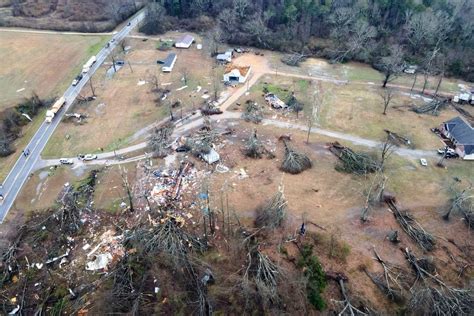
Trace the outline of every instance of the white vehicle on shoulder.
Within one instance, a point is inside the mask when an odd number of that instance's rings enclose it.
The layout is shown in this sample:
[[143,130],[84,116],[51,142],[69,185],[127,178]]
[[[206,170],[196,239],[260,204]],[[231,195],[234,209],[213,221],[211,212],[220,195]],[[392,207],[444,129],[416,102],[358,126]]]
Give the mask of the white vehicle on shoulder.
[[82,159],[85,161],[90,161],[94,160],[98,158],[98,156],[94,154],[86,154]]
[[64,158],[60,158],[62,159],[59,159],[60,164],[66,165],[70,165],[74,164],[74,163],[73,159]]
[[420,164],[425,167],[429,166],[428,165],[427,160],[423,158],[420,159]]

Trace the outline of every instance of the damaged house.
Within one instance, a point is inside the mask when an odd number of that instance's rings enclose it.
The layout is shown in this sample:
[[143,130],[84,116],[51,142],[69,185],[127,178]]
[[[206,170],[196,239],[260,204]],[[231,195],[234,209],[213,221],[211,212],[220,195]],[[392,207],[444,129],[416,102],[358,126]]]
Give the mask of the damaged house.
[[457,117],[443,123],[440,127],[440,131],[446,138],[450,139],[455,146],[456,153],[465,160],[474,160],[474,129],[471,124],[461,117]]
[[251,67],[249,66],[241,66],[229,65],[225,70],[223,78],[225,83],[226,82],[233,84],[244,83],[247,81],[251,71]]

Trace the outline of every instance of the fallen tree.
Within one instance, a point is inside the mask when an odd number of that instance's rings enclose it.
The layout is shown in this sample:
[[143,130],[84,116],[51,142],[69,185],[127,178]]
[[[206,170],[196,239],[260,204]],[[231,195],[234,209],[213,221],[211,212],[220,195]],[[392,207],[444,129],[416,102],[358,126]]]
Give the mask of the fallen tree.
[[415,113],[422,114],[428,114],[436,116],[438,116],[440,111],[448,106],[449,102],[447,99],[435,99],[419,107],[413,107],[412,109]]
[[265,155],[269,158],[273,158],[275,157],[264,145],[258,138],[257,135],[257,131],[255,130],[254,132],[249,138],[246,143],[244,150],[245,155],[248,157],[256,159],[260,159],[261,158]]
[[349,173],[362,174],[372,173],[378,171],[380,168],[380,164],[376,160],[365,154],[355,152],[351,149],[347,147],[343,146],[337,142],[329,143],[329,150],[334,154],[340,159],[340,164],[337,164],[335,168],[338,171]]
[[286,216],[287,205],[287,201],[284,197],[283,190],[279,189],[277,193],[268,201],[263,205],[257,209],[257,216],[255,222],[256,226],[259,227],[274,228],[281,227]]
[[153,157],[162,158],[168,155],[169,152],[170,140],[174,128],[172,124],[167,124],[160,127],[155,128],[152,133],[148,141],[148,145],[150,149],[153,153]]
[[292,174],[298,174],[312,167],[312,162],[308,156],[303,153],[297,151],[290,147],[286,141],[284,141],[285,153],[281,168],[282,171]]
[[400,211],[398,208],[393,202],[389,202],[388,204],[391,210],[397,221],[405,232],[425,251],[430,251],[434,249],[436,242],[435,237],[429,233],[424,230],[423,228],[416,220],[408,211]]
[[245,105],[245,109],[243,113],[242,114],[242,118],[246,121],[248,122],[259,123],[263,120],[263,110],[261,106],[257,103],[251,100],[247,100],[246,104]]

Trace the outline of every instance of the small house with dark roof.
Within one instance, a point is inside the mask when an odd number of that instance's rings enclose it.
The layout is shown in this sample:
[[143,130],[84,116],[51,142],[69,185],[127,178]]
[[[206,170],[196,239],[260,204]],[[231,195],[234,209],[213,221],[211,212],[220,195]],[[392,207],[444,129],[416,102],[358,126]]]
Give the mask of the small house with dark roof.
[[440,129],[444,136],[448,138],[452,141],[456,148],[455,149],[459,156],[466,160],[474,160],[474,130],[473,126],[462,117],[456,117],[442,124]]
[[161,64],[162,64],[162,71],[165,72],[171,72],[173,68],[176,61],[177,57],[176,53],[170,53],[164,60],[160,61],[157,62]]

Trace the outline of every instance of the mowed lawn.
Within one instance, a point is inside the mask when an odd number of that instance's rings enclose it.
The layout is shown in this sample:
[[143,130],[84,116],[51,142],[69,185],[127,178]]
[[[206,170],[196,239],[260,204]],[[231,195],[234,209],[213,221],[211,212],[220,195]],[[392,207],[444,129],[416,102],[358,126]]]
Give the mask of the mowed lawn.
[[[415,148],[430,150],[441,146],[440,139],[429,128],[436,127],[459,114],[450,108],[445,109],[437,116],[418,114],[412,111],[412,107],[424,104],[423,100],[419,97],[410,96],[408,92],[396,91],[387,114],[383,115],[383,103],[381,95],[383,91],[378,85],[357,83],[345,84],[335,84],[328,82],[287,77],[283,75],[265,75],[250,90],[250,95],[241,97],[238,102],[243,104],[250,99],[264,106],[266,117],[272,117],[276,116],[283,120],[297,120],[300,125],[306,125],[314,100],[313,96],[316,90],[321,92],[323,101],[316,125],[323,128],[369,139],[382,141],[386,135],[384,128],[405,136],[411,140]],[[266,104],[263,97],[263,90],[265,86],[269,91],[277,94],[280,98],[285,99],[294,91],[297,99],[305,105],[304,110],[297,119],[295,114],[284,110],[275,110]],[[243,106],[239,107],[234,106],[233,109],[243,110]]]
[[[186,50],[172,50],[163,52],[156,49],[156,41],[146,41],[131,39],[126,39],[131,48],[129,52],[124,55],[119,47],[114,53],[118,61],[121,59],[131,63],[131,67],[127,64],[111,77],[107,77],[106,72],[111,66],[111,59],[97,71],[93,78],[97,100],[87,103],[77,104],[69,111],[86,115],[87,119],[81,124],[63,120],[51,138],[42,154],[43,158],[72,157],[82,153],[90,153],[104,151],[113,151],[145,140],[146,133],[141,133],[142,129],[170,116],[170,104],[180,101],[182,106],[173,108],[174,117],[179,118],[182,113],[186,113],[201,106],[205,101],[202,97],[203,91],[210,89],[212,64],[213,60],[205,55],[204,50],[197,50],[194,46]],[[156,61],[164,58],[172,51],[177,52],[178,56],[174,69],[171,73],[163,73]],[[160,102],[156,101],[162,97],[162,92],[155,92],[152,79],[155,75],[158,80],[159,89],[168,90],[168,97]],[[90,86],[86,85],[80,93],[84,96],[91,96]],[[197,90],[198,86],[202,87],[198,94]],[[133,137],[138,131],[140,136]],[[187,79],[187,83],[184,82],[184,75]]]
[[24,97],[29,97],[34,91],[42,98],[59,96],[80,70],[84,62],[92,55],[97,53],[103,46],[107,40],[108,36],[90,36],[25,33],[0,31],[0,59],[2,63],[0,70],[0,110],[14,106]]

